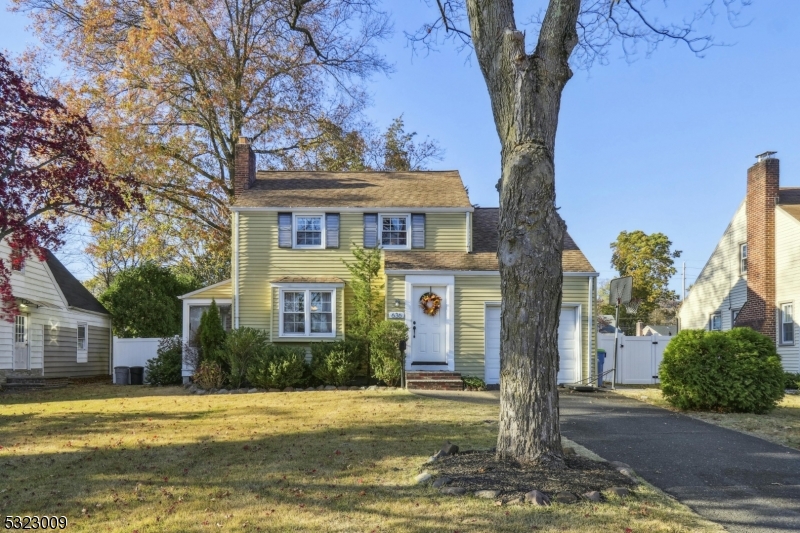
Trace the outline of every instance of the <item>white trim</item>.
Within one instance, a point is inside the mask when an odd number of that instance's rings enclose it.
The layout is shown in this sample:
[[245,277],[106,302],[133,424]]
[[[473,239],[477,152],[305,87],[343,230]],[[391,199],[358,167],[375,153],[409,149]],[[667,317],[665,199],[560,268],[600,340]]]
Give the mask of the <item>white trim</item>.
[[[417,270],[395,269],[388,269],[384,271],[386,275],[403,275],[446,276],[500,276],[500,271],[481,271],[459,270]],[[562,277],[598,277],[600,273],[592,272],[563,272]]]
[[466,221],[465,220],[466,228],[466,249],[467,253],[472,252],[473,248],[473,240],[471,218],[471,213],[466,211],[465,215]]
[[[335,338],[337,335],[337,297],[338,287],[325,287],[320,284],[303,284],[302,286],[286,287],[279,288],[279,304],[278,308],[279,320],[279,324],[278,339],[296,339]],[[301,292],[305,292],[304,303],[304,320],[307,327],[304,334],[293,333],[288,334],[284,333],[284,292]],[[310,292],[331,292],[331,303],[332,327],[330,333],[311,333],[311,325]]]
[[306,290],[318,290],[316,289],[324,290],[344,288],[345,283],[316,283],[312,282],[296,283],[289,282],[285,283],[281,282],[270,282],[270,286],[277,288],[293,290],[293,289]]
[[50,279],[52,284],[56,290],[65,308],[70,307],[67,300],[48,265],[46,261],[41,261],[45,271]]
[[[411,230],[411,213],[394,213],[378,212],[378,247],[379,247],[385,250],[410,250],[412,237]],[[384,245],[382,239],[383,229],[382,218],[384,217],[395,218],[400,218],[402,217],[406,218],[406,245]]]
[[[497,307],[501,308],[501,327],[502,325],[502,307],[501,302],[485,301],[484,304],[484,318],[483,325],[484,347],[484,357],[483,361],[484,371],[484,382],[488,384],[487,375],[487,355],[488,351],[487,344],[487,337],[486,333],[487,329],[487,312],[489,307]],[[499,362],[501,366],[500,373],[502,372],[502,364],[500,360]],[[500,376],[498,375],[498,385],[500,382]],[[501,339],[502,337],[502,330],[501,332]],[[491,385],[495,385],[493,382]]]
[[[189,340],[189,325],[190,319],[189,308],[194,305],[199,306],[210,305],[213,299],[218,306],[223,305],[228,305],[232,306],[232,299],[200,298],[195,299],[184,299],[182,306],[182,340],[184,345],[188,344]],[[192,374],[194,369],[190,369],[185,366],[185,361],[182,359],[182,377],[190,377]]]
[[431,207],[419,206],[397,207],[383,207],[379,206],[365,207],[342,207],[334,205],[323,207],[304,207],[300,206],[274,207],[248,207],[236,206],[228,208],[233,212],[287,212],[299,209],[306,212],[318,213],[335,212],[358,213],[374,213],[377,211],[385,213],[406,213],[413,212],[436,213],[454,213],[473,212],[475,208],[469,207]]
[[106,313],[88,310],[74,306],[70,306],[66,308],[71,311],[80,312],[89,314],[105,318],[110,320],[110,315]]
[[[292,212],[292,249],[326,249],[326,218],[325,213],[300,211],[301,212]],[[316,218],[320,218],[320,245],[297,245],[297,217]]]
[[582,338],[582,304],[574,302],[563,302],[559,313],[565,308],[573,308],[575,313],[577,333],[576,336],[577,352],[576,356],[578,365],[576,374],[577,374],[575,383],[581,382],[583,378],[583,362],[584,358]]
[[180,299],[190,298],[194,295],[205,291],[214,288],[221,286],[226,283],[232,283],[232,279],[229,279],[204,287],[186,294],[177,297]]
[[[25,341],[27,353],[26,362],[26,366],[23,368],[17,368],[16,363],[16,317],[14,322],[12,322],[12,332],[11,341],[12,351],[11,370],[31,370],[31,338],[30,334],[31,318],[30,313],[21,313],[15,316],[17,316],[25,318]],[[44,343],[44,337],[43,339],[43,345]]]
[[[432,365],[428,366],[422,365],[410,365],[413,361],[410,357],[406,359],[406,371],[420,371],[441,370],[454,371],[455,365],[454,317],[456,304],[454,294],[455,276],[411,275],[406,275],[405,280],[405,321],[410,332],[413,327],[413,306],[417,303],[413,301],[413,286],[446,286],[445,325],[445,341],[446,365]],[[409,348],[411,354],[413,348]],[[410,343],[414,341],[409,339]]]
[[[778,346],[795,346],[795,335],[794,314],[794,301],[785,301],[778,304],[778,333],[777,337],[779,341]],[[784,307],[789,306],[791,307],[791,321],[787,323],[791,325],[791,329],[793,337],[791,341],[786,341],[784,338],[784,334],[783,325],[788,322],[784,322]]]
[[594,272],[562,272],[562,277],[581,277],[585,276],[594,277],[598,277],[600,273]]
[[[76,363],[81,364],[88,363],[88,356],[89,338],[88,323],[84,322],[77,322],[76,327]],[[85,328],[84,333],[84,348],[82,349],[77,345],[78,333],[81,328]]]

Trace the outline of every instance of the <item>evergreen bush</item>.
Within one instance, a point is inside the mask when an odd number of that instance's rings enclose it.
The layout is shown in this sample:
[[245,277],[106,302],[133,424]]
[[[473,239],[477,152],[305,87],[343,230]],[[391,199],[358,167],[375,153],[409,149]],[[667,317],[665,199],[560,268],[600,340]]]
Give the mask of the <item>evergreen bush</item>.
[[202,313],[199,326],[195,336],[195,340],[200,352],[200,358],[205,360],[214,361],[222,365],[225,372],[229,371],[227,364],[218,359],[219,351],[225,341],[226,333],[221,320],[219,309],[214,299],[212,301],[210,307]]
[[324,384],[341,386],[353,380],[359,368],[358,348],[355,343],[344,341],[322,342],[312,344],[311,349],[312,358],[310,367],[312,375]]
[[247,373],[247,380],[256,387],[282,389],[288,387],[297,387],[303,385],[306,372],[305,351],[299,348],[272,344],[268,346],[252,360]]
[[248,372],[252,366],[266,350],[268,345],[268,338],[266,333],[262,330],[246,327],[242,327],[227,333],[221,348],[217,352],[217,358],[223,361],[228,371],[228,382],[234,388],[241,388],[246,384]]
[[163,338],[159,342],[159,346],[157,350],[157,357],[151,359],[147,361],[145,374],[147,383],[153,385],[176,385],[182,383],[182,353],[183,347],[181,338],[177,336]]
[[404,322],[389,320],[378,323],[370,335],[370,343],[371,347],[370,360],[373,374],[376,378],[390,386],[397,386],[401,376],[401,357],[399,349],[400,342],[408,339],[408,328]]
[[800,389],[800,373],[784,372],[784,385],[785,389],[791,390],[795,390]]
[[773,409],[784,393],[784,374],[779,356],[771,339],[749,328],[735,328],[727,332],[695,330],[683,330],[667,345],[659,371],[662,393],[668,402],[681,409],[711,410],[727,412],[740,412],[763,413]]

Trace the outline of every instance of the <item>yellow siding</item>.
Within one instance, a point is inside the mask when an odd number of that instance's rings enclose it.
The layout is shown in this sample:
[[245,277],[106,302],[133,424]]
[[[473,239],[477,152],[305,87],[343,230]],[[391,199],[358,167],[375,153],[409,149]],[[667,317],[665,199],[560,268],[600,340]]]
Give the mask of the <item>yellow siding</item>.
[[398,309],[393,306],[396,299],[403,300],[405,299],[405,276],[398,276],[387,276],[386,287],[386,308],[387,318],[390,311],[398,311],[405,312],[404,306]]
[[206,299],[210,298],[223,299],[228,299],[232,298],[232,284],[230,280],[218,286],[203,289],[189,297],[189,299]]
[[499,302],[501,298],[500,283],[500,275],[494,276],[455,276],[455,298],[456,302],[454,319],[455,335],[455,370],[466,376],[474,376],[484,379],[484,359],[485,349],[484,342],[485,302]]
[[465,213],[430,213],[426,215],[425,241],[425,249],[429,251],[466,251],[466,217]]

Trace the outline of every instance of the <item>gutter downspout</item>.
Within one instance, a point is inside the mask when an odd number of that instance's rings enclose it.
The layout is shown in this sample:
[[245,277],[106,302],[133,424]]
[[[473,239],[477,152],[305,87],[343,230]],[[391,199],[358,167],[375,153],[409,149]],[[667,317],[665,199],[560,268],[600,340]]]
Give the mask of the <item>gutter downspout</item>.
[[588,344],[590,363],[589,367],[590,369],[590,384],[596,382],[597,372],[597,360],[593,351],[593,337],[596,330],[593,314],[593,301],[594,277],[588,277],[589,291],[588,314],[589,321]]

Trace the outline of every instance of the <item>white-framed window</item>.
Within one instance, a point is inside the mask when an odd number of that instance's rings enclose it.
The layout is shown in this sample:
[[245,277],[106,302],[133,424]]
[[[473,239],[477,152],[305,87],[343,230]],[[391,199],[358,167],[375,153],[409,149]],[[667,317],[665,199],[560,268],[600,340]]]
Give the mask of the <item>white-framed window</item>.
[[746,274],[748,265],[747,264],[747,259],[748,247],[747,243],[740,244],[740,274]]
[[409,249],[411,244],[410,233],[410,214],[380,214],[378,227],[380,233],[379,240],[381,247],[385,249]]
[[780,336],[781,344],[785,344],[789,345],[794,344],[794,331],[793,308],[793,303],[785,303],[780,305]]
[[336,333],[335,317],[336,301],[336,289],[322,288],[289,288],[280,290],[280,337],[334,337]]
[[722,331],[722,320],[721,313],[715,313],[710,316],[709,325],[709,329],[712,331]]
[[325,218],[324,214],[293,214],[293,244],[295,248],[325,248]]
[[88,331],[88,325],[85,323],[77,323],[77,363],[84,363],[88,362],[88,346],[89,342]]

